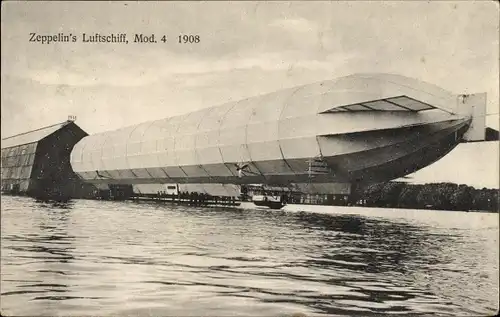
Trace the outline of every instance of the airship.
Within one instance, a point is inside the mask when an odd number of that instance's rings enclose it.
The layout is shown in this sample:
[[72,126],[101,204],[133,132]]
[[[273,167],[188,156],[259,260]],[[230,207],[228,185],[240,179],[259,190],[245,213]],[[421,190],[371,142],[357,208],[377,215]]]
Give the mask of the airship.
[[71,153],[71,166],[80,178],[92,184],[227,184],[266,184],[280,186],[295,186],[304,190],[308,188],[317,193],[330,193],[336,189],[392,180],[412,173],[442,158],[460,143],[485,140],[485,124],[486,93],[470,94],[454,94],[434,85],[401,75],[377,74],[357,74],[286,89],[212,107],[177,116],[150,121],[116,130],[86,136],[77,143]]

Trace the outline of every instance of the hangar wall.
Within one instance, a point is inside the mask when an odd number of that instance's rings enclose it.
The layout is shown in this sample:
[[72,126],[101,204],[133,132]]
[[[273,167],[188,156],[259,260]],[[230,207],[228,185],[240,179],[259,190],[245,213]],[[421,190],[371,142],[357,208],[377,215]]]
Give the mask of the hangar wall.
[[70,154],[75,144],[88,134],[70,120],[6,138],[1,140],[2,192],[7,193],[27,195],[41,199],[48,198],[58,198],[65,199],[73,197],[79,197],[92,190],[92,186],[83,183],[73,171],[70,162]]

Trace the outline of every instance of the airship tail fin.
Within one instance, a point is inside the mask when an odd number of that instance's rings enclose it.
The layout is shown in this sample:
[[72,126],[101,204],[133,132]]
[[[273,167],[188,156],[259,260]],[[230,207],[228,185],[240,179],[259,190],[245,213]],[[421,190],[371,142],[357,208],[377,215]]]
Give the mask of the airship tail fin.
[[486,93],[476,93],[478,94],[458,95],[457,98],[457,110],[458,114],[466,116],[470,116],[472,120],[470,127],[464,136],[464,142],[472,142],[485,141],[486,133],[486,105],[487,99]]

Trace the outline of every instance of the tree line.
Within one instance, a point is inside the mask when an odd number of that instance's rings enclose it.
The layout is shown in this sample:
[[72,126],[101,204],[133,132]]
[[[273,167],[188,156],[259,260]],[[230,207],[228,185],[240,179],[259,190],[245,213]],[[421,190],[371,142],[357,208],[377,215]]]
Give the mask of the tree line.
[[371,185],[355,190],[356,200],[362,205],[372,207],[405,208],[420,209],[457,210],[467,211],[470,210],[476,210],[498,212],[499,202],[499,190],[485,188],[479,189],[469,186],[450,183],[411,184],[400,182],[388,182]]

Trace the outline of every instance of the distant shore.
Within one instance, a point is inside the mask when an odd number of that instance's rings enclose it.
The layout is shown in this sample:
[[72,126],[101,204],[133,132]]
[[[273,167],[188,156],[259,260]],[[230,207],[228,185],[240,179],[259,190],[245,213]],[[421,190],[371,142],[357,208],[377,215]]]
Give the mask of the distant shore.
[[499,212],[499,189],[490,189],[486,188],[478,189],[466,185],[449,183],[411,184],[400,182],[389,182],[371,185],[364,188],[355,193],[358,206],[392,208],[443,210],[473,212]]

